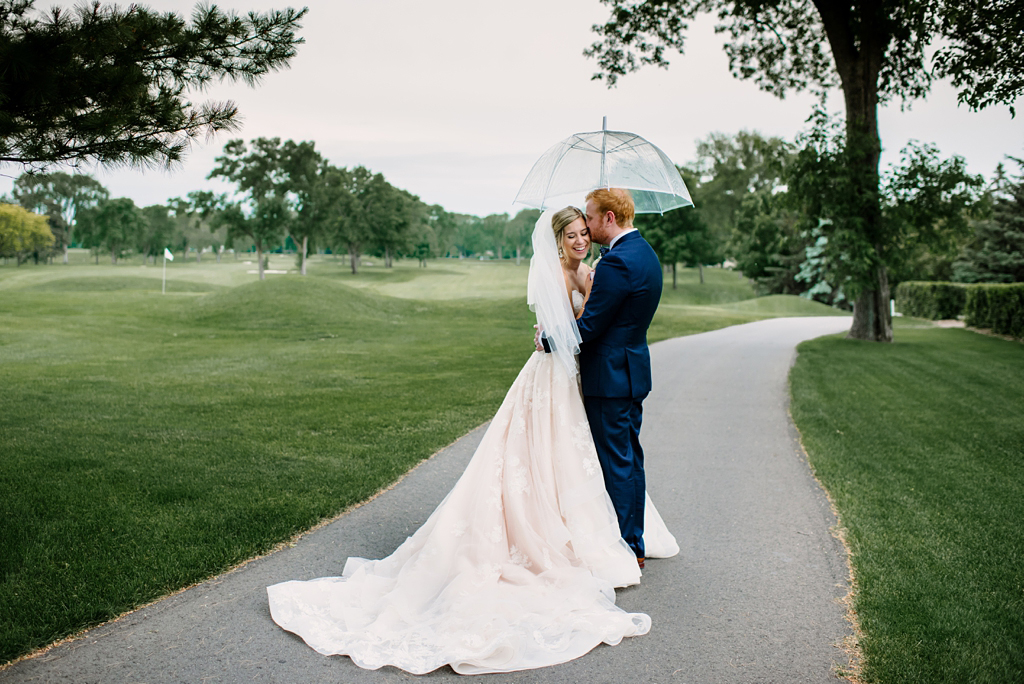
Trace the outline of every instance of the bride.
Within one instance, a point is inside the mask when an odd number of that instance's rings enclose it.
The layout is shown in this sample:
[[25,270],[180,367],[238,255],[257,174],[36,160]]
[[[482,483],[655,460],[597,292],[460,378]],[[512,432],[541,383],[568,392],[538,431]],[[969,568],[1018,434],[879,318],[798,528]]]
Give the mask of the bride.
[[[370,670],[390,665],[419,675],[449,664],[459,674],[497,673],[550,666],[580,657],[602,642],[613,646],[623,638],[648,633],[652,622],[645,613],[627,613],[616,606],[614,588],[638,584],[641,573],[634,553],[621,538],[615,512],[607,494],[577,382],[578,333],[575,322],[589,291],[589,269],[580,262],[589,253],[590,239],[582,213],[574,206],[541,215],[532,237],[534,251],[528,280],[528,301],[556,350],[553,354],[534,353],[516,378],[460,480],[420,529],[383,560],[348,558],[341,576],[285,582],[267,588],[272,619],[324,655],[348,655],[356,665]],[[644,538],[648,557],[668,557],[678,552],[678,545],[647,498]]]

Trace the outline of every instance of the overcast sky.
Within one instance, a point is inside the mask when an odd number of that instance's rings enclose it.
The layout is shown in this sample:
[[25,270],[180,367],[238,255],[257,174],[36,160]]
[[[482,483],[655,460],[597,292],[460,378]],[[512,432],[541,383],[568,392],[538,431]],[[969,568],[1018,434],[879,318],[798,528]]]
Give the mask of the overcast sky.
[[[589,27],[606,19],[608,9],[596,0],[518,0],[514,2],[482,2],[478,0],[311,0],[301,33],[305,40],[289,70],[268,75],[256,89],[227,84],[216,85],[195,99],[235,100],[244,120],[240,131],[194,147],[185,163],[172,171],[99,170],[94,173],[117,196],[129,196],[139,205],[155,204],[200,188],[227,189],[223,184],[205,179],[227,139],[265,137],[315,141],[317,149],[338,166],[364,165],[398,186],[451,211],[482,215],[515,210],[511,202],[534,161],[551,145],[575,132],[600,129],[602,116],[608,116],[609,128],[638,133],[663,149],[678,164],[694,159],[695,141],[713,132],[733,133],[745,129],[792,139],[804,126],[813,101],[808,95],[792,95],[783,102],[731,77],[711,16],[692,25],[685,55],[670,54],[671,69],[648,68],[623,78],[614,90],[590,79],[597,65],[581,53],[595,38]],[[883,164],[895,161],[909,138],[937,144],[944,155],[964,155],[972,172],[990,175],[1006,153],[1024,157],[1024,119],[1012,119],[1006,106],[975,113],[957,105],[953,89],[939,83],[926,101],[916,101],[910,111],[900,112],[898,102],[880,112]],[[230,0],[217,5],[242,11],[288,6],[275,0]],[[150,0],[150,8],[190,13],[194,3],[180,0]],[[0,172],[16,176],[20,169],[8,166]],[[11,178],[4,178],[0,191],[9,191]]]

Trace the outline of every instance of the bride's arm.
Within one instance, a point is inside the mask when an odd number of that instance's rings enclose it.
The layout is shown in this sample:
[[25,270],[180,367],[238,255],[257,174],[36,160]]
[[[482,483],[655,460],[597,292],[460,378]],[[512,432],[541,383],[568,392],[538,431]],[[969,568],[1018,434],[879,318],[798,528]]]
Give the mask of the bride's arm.
[[579,312],[576,316],[577,320],[581,317],[586,309],[587,302],[589,299],[593,284],[594,270],[585,264],[581,264],[586,270],[583,280],[583,284],[584,288],[583,292],[584,298],[583,303]]
[[573,288],[567,272],[563,267],[562,272],[563,278],[567,293],[567,298],[570,304],[570,310],[572,307],[572,294]]

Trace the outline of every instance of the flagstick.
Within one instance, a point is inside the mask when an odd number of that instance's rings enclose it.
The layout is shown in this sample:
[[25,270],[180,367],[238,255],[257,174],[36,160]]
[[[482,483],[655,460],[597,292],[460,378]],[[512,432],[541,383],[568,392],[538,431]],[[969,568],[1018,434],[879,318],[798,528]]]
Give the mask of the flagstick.
[[167,263],[166,254],[166,249],[165,251],[163,261],[163,269],[162,290],[162,294],[166,294],[166,261]]

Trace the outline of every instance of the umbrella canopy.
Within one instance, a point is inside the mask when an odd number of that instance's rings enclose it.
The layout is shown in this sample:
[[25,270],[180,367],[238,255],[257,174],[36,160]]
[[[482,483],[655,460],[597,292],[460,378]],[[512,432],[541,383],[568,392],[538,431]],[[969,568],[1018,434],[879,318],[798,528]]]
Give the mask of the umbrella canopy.
[[515,203],[542,209],[552,207],[600,187],[616,187],[630,190],[638,213],[663,213],[672,209],[694,205],[676,166],[659,148],[634,133],[605,130],[575,134],[551,147],[534,165],[518,192]]

